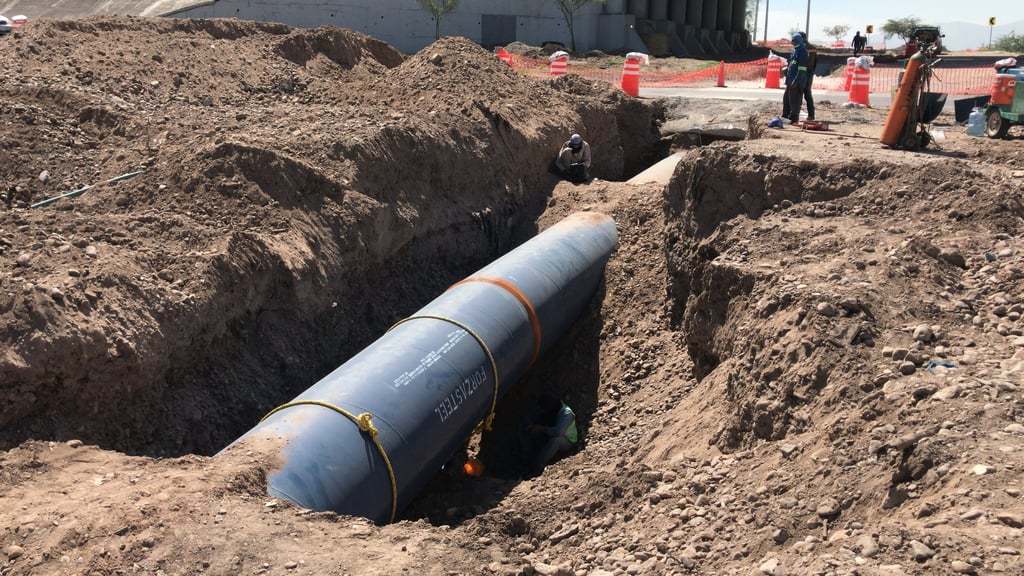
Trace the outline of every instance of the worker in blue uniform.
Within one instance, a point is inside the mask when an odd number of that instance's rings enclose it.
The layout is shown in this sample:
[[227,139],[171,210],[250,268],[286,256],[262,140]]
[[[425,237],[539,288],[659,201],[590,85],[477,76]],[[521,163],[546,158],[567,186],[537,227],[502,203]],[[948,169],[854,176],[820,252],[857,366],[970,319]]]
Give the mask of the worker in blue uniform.
[[790,55],[786,73],[786,89],[784,97],[788,107],[786,116],[791,124],[798,124],[801,104],[808,81],[808,72],[809,54],[805,43],[801,34],[795,33],[791,39],[793,49]]

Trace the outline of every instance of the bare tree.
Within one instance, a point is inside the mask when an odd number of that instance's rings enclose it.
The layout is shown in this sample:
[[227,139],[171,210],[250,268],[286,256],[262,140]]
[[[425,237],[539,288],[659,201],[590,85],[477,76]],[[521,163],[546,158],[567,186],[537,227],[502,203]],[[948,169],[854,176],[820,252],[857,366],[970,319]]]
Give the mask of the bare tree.
[[551,0],[557,5],[564,16],[570,33],[571,49],[575,53],[576,47],[574,29],[574,13],[585,5],[590,3],[601,4],[605,4],[608,0]]
[[435,40],[440,39],[440,22],[442,16],[454,10],[457,6],[459,0],[416,0],[416,2],[431,12],[435,22]]

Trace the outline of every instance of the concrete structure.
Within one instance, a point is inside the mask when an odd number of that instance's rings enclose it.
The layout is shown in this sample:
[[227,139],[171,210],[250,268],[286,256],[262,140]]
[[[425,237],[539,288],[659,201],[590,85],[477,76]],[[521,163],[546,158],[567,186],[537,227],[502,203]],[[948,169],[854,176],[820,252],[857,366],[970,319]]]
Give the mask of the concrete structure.
[[[304,28],[331,25],[357,30],[389,43],[402,52],[413,53],[434,42],[434,25],[432,15],[414,0],[0,0],[0,12],[9,16],[14,13],[24,14],[31,18],[74,18],[92,14],[122,14],[192,18],[237,18],[247,20],[273,21]],[[744,29],[747,0],[608,0],[605,4],[587,3],[576,12],[573,19],[577,50],[598,49],[607,52],[641,51],[652,55],[699,56],[718,57],[746,50],[751,44],[750,33]],[[571,38],[565,18],[552,0],[461,0],[457,9],[441,17],[440,28],[442,36],[462,36],[488,47],[508,44],[517,41],[532,45],[555,41],[571,48]]]
[[39,18],[64,19],[73,19],[93,15],[118,15],[159,16],[198,4],[197,0],[0,0],[0,13],[10,18],[15,15],[25,15],[31,20]]

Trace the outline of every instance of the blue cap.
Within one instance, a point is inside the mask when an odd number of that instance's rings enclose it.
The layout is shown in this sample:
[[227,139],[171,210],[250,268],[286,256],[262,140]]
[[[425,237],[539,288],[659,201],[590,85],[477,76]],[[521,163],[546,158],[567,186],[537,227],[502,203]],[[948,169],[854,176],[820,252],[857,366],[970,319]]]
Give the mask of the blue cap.
[[797,33],[794,33],[791,39],[792,42],[802,42],[803,39],[801,34]]
[[570,143],[573,145],[578,145],[583,142],[582,141],[582,137],[578,134],[573,134],[570,138]]

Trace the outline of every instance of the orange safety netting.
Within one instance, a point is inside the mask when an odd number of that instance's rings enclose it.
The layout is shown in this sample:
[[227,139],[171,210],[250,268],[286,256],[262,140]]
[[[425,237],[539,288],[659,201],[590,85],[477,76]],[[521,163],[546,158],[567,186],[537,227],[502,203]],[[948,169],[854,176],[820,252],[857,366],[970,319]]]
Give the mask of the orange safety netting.
[[[724,78],[728,86],[730,82],[751,87],[764,86],[769,59],[764,58],[749,62],[739,63],[709,63],[707,67],[700,70],[687,72],[645,69],[642,65],[640,72],[640,86],[648,88],[665,88],[680,86],[714,85],[718,80],[720,69],[724,67]],[[933,71],[930,92],[972,95],[989,94],[994,76],[993,67],[947,68],[936,67]],[[903,69],[903,65],[876,64],[870,68],[870,92],[890,92],[897,87],[899,74]],[[621,84],[622,69],[616,68],[602,68],[579,65],[569,61],[568,72],[595,81],[602,81],[617,85]],[[549,76],[549,61],[516,55],[511,55],[511,64],[518,72],[537,77]],[[846,82],[844,66],[828,77],[814,77],[814,89],[823,90],[845,91]]]
[[[955,68],[945,68],[937,67],[932,70],[932,75],[929,91],[937,93],[972,95],[989,94],[996,73],[992,67]],[[898,87],[899,76],[903,69],[903,65],[893,65],[883,64],[870,67],[870,92],[890,92]],[[841,73],[825,78],[815,78],[814,88],[826,90],[843,90],[845,83],[845,74]]]

